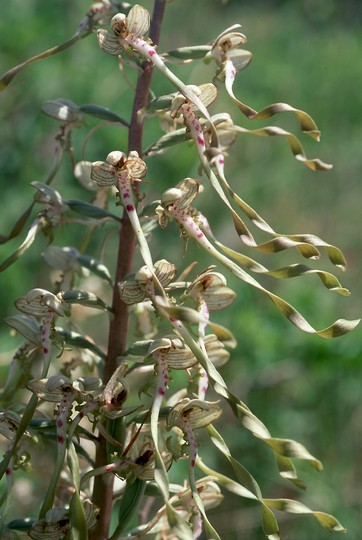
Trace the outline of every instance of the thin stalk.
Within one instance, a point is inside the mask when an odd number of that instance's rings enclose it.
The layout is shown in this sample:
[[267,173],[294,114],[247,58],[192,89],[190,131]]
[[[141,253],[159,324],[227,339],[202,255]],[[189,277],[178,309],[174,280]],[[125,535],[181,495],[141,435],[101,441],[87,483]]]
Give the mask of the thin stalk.
[[[132,270],[136,242],[132,225],[125,211],[119,237],[118,255],[112,306],[113,310],[113,317],[110,324],[109,331],[108,349],[102,381],[106,384],[117,367],[119,357],[126,349],[128,326],[128,307],[121,299],[118,286]],[[142,156],[142,146],[143,124],[137,112],[147,105],[149,90],[154,66],[149,62],[143,62],[142,70],[137,82],[129,131],[128,152],[137,151]],[[103,475],[95,477],[93,493],[93,501],[100,509],[100,516],[96,526],[90,533],[90,540],[104,539],[108,537],[113,503],[113,476]],[[154,44],[158,44],[166,4],[166,0],[155,0],[150,30],[150,37]],[[96,467],[105,466],[108,461],[106,439],[100,437],[96,455]]]

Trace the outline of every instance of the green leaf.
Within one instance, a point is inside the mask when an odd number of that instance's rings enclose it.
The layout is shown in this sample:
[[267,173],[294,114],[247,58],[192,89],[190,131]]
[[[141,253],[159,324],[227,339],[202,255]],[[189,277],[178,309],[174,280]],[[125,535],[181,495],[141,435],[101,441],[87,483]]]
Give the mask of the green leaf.
[[129,127],[129,123],[127,122],[121,117],[117,114],[107,108],[98,105],[92,104],[85,104],[80,106],[79,105],[79,110],[88,115],[108,121],[120,123],[126,127]]
[[11,529],[15,529],[21,531],[29,531],[33,526],[36,523],[36,519],[32,518],[17,518],[7,523],[7,528]]
[[90,218],[95,219],[102,219],[109,218],[113,219],[117,221],[122,221],[119,217],[112,213],[104,209],[91,204],[84,201],[72,199],[64,202],[73,211],[79,214],[84,215]]
[[29,341],[36,345],[40,345],[41,341],[40,336],[40,326],[38,320],[31,316],[27,315],[19,314],[20,315],[10,316],[3,320],[8,325],[13,328]]
[[8,235],[7,236],[3,235],[0,235],[0,244],[3,244],[19,235],[23,229],[27,220],[30,215],[32,210],[35,203],[36,202],[32,202],[29,206],[18,219]]
[[190,527],[188,524],[177,512],[170,504],[166,503],[167,517],[170,525],[175,536],[179,540],[193,540],[194,536]]
[[137,477],[133,483],[127,481],[125,489],[124,489],[122,498],[119,505],[116,528],[110,540],[116,540],[125,529],[127,525],[137,511],[144,494],[146,482],[138,478]]
[[68,445],[67,454],[67,461],[71,474],[75,490],[71,499],[69,510],[69,514],[72,531],[72,536],[74,540],[88,540],[88,529],[84,509],[81,501],[79,492],[80,486],[80,466],[75,448],[71,440]]
[[51,48],[39,54],[34,56],[23,62],[15,66],[9,70],[1,77],[0,82],[0,92],[6,88],[10,83],[15,76],[25,67],[31,63],[53,55],[58,53],[73,45],[76,42],[84,36],[78,35],[76,34],[67,41],[60,45]]
[[171,318],[187,322],[191,324],[198,324],[201,322],[208,322],[200,313],[195,310],[191,308],[179,306],[174,306],[166,304],[161,297],[157,297],[157,304],[161,306],[167,313]]
[[153,342],[153,340],[140,340],[142,341],[137,341],[132,344],[126,351],[125,353],[127,356],[130,355],[143,357],[147,356],[150,346]]
[[75,122],[79,124],[82,121],[83,117],[79,109],[72,101],[65,99],[59,99],[48,101],[43,103],[41,107],[42,112],[48,116],[57,120],[68,123]]
[[88,255],[84,254],[77,257],[77,259],[81,265],[87,268],[94,273],[100,277],[105,280],[112,286],[113,282],[112,278],[108,269],[104,264],[93,257]]
[[0,273],[6,269],[19,259],[33,243],[38,232],[42,230],[42,226],[40,220],[36,219],[33,223],[25,239],[18,249],[8,257],[4,260],[2,264],[0,264]]
[[174,93],[170,93],[172,94],[163,95],[155,98],[150,101],[147,106],[145,110],[146,113],[151,113],[162,110],[170,108],[173,100],[176,94]]
[[172,57],[176,59],[183,60],[189,60],[202,59],[211,49],[211,45],[201,45],[197,46],[182,47],[166,52],[166,57]]
[[160,138],[149,146],[144,152],[144,156],[148,157],[159,154],[164,150],[169,147],[186,141],[186,132],[185,127],[177,130],[167,133]]
[[64,301],[70,304],[74,303],[98,309],[107,310],[112,309],[104,301],[99,298],[94,294],[86,291],[76,290],[70,290],[63,293],[62,297]]
[[59,327],[55,327],[55,331],[63,338],[66,344],[76,348],[87,349],[91,350],[101,358],[104,359],[106,358],[106,354],[100,349],[94,343],[84,336],[76,332],[63,328]]
[[264,532],[269,540],[279,540],[279,528],[278,523],[274,514],[264,503],[262,500],[262,524]]
[[226,457],[230,463],[236,476],[236,477],[243,487],[247,489],[251,494],[248,498],[262,498],[261,491],[258,484],[251,474],[235,459],[233,457],[223,438],[218,432],[213,425],[208,425],[207,430],[213,443],[222,453]]

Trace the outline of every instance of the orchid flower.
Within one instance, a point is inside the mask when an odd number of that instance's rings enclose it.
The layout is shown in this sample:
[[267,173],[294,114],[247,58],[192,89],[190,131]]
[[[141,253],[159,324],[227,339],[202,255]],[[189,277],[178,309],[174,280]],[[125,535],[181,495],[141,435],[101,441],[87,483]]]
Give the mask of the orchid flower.
[[208,112],[198,95],[194,93],[192,88],[186,86],[165,64],[161,56],[157,53],[156,49],[149,41],[143,38],[148,31],[150,26],[150,16],[147,10],[137,4],[132,7],[127,16],[123,13],[119,13],[114,16],[111,21],[111,25],[112,31],[102,29],[98,30],[97,34],[99,45],[104,52],[113,55],[118,56],[123,54],[125,50],[132,50],[138,54],[143,60],[152,62],[170,81],[179,91],[193,103],[194,103],[206,118],[210,119]]
[[[185,296],[193,297],[198,310],[201,314],[204,320],[200,322],[198,326],[199,338],[199,342],[206,355],[207,353],[205,340],[206,336],[205,331],[208,323],[210,310],[220,310],[229,306],[234,300],[236,295],[230,288],[226,287],[226,279],[222,274],[208,270],[196,278],[189,286],[185,292]],[[204,368],[200,365],[198,366],[199,378],[198,399],[205,399],[208,386],[208,377]]]
[[99,161],[92,163],[91,178],[101,187],[109,187],[114,185],[118,188],[121,202],[129,218],[137,238],[144,261],[149,268],[153,267],[151,254],[140,223],[136,208],[136,202],[134,192],[134,182],[139,181],[147,174],[147,166],[139,157],[138,153],[134,151],[130,152],[128,157],[122,152],[118,151],[114,151],[108,154],[105,162]]
[[205,511],[205,507],[197,489],[195,474],[195,465],[198,452],[198,448],[195,430],[207,426],[216,420],[221,416],[222,411],[217,402],[207,402],[204,400],[191,400],[186,398],[175,405],[168,415],[167,424],[169,428],[176,426],[182,430],[186,437],[189,448],[189,479],[192,496],[198,511],[196,520],[195,521],[194,538],[198,539],[202,532],[201,515],[204,521],[206,530],[210,537],[216,539],[220,538],[208,520]]

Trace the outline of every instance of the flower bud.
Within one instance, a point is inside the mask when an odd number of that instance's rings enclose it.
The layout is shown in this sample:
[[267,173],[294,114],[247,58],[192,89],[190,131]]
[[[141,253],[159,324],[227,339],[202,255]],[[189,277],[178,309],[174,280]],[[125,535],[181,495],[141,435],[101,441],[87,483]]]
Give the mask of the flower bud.
[[120,151],[112,151],[107,155],[106,162],[115,167],[119,168],[123,166],[125,162],[126,158],[126,154]]

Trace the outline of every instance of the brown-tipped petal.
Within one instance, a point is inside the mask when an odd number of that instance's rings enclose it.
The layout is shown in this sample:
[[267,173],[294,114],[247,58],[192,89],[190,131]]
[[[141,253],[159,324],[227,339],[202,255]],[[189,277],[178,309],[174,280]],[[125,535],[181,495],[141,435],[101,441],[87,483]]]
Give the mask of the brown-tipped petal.
[[137,37],[142,37],[148,32],[150,25],[150,17],[149,12],[140,5],[136,4],[130,11],[127,17],[127,25],[128,31]]
[[99,29],[97,33],[98,42],[101,49],[108,54],[117,56],[122,54],[125,48],[121,44],[118,39],[113,33],[103,29]]
[[108,187],[116,184],[117,180],[116,172],[114,166],[108,163],[101,161],[92,162],[91,175],[92,180],[99,186],[102,187]]
[[145,297],[145,292],[140,287],[138,282],[134,279],[128,279],[119,285],[120,295],[122,299],[125,303],[130,305],[138,303],[143,301]]
[[169,263],[166,259],[161,259],[154,264],[155,273],[159,281],[163,287],[167,287],[175,277],[177,271],[176,267],[173,263]]

